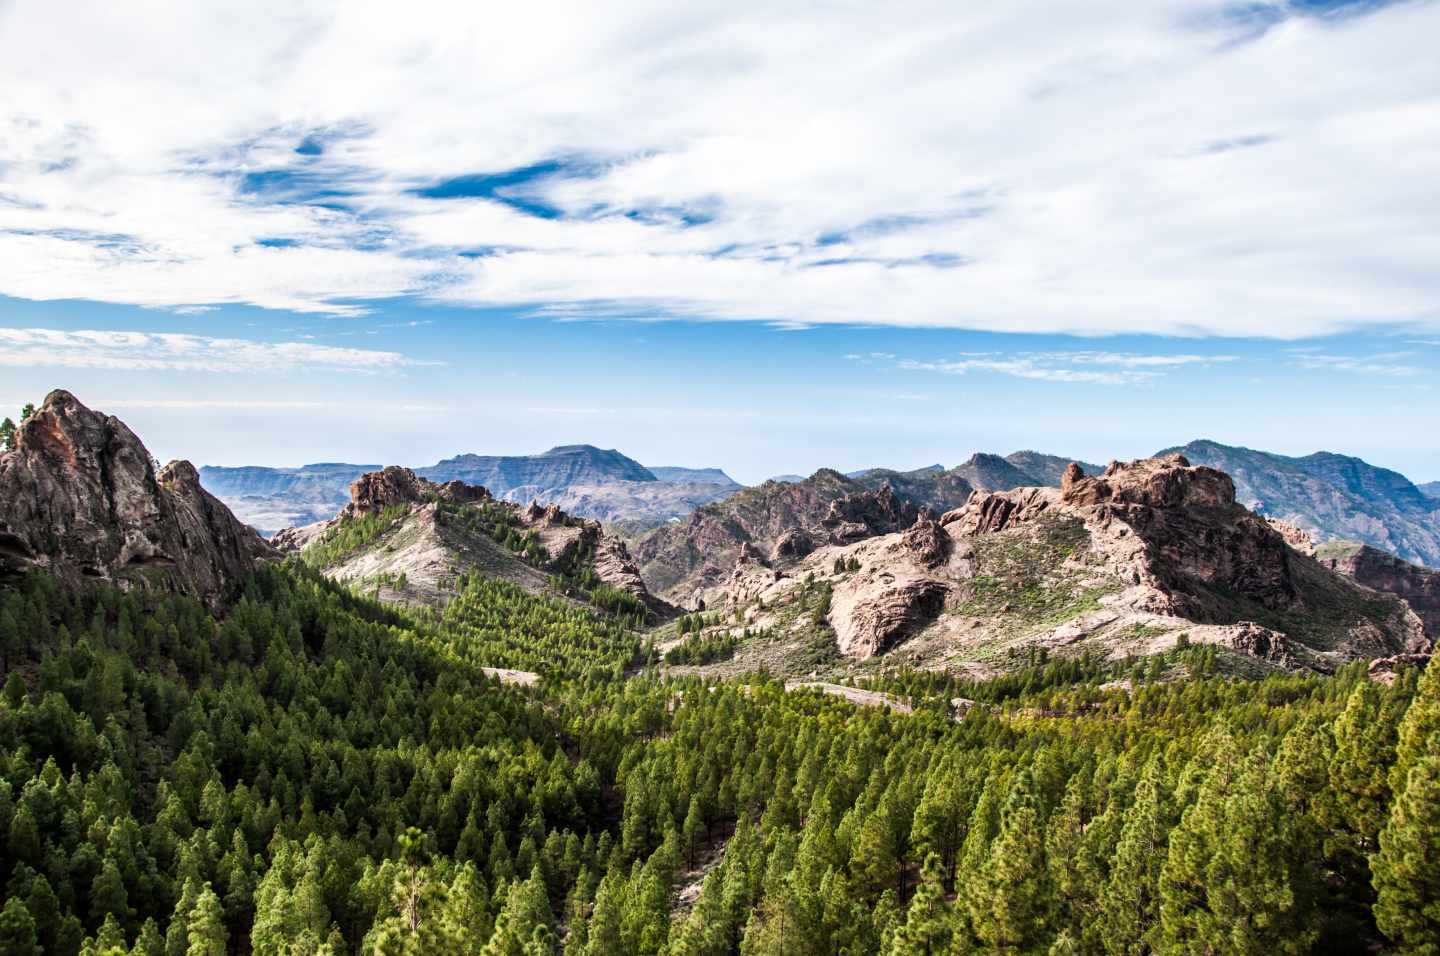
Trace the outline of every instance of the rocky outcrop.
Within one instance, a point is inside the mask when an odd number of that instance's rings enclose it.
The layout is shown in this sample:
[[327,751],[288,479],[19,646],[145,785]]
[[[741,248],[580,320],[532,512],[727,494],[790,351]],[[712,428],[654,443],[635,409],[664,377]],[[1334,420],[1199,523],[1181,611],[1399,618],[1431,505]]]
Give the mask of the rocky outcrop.
[[1285,634],[1264,627],[1253,622],[1241,622],[1227,629],[1228,644],[1232,649],[1257,659],[1289,668],[1297,666],[1299,662],[1288,638]]
[[1432,655],[1428,653],[1409,653],[1372,660],[1368,668],[1368,675],[1371,680],[1386,685],[1393,684],[1401,671],[1406,668],[1424,668],[1429,665]]
[[972,490],[967,482],[953,472],[867,472],[851,478],[830,469],[823,469],[798,483],[771,481],[696,510],[687,522],[660,527],[642,537],[635,545],[636,560],[652,589],[690,602],[697,593],[714,599],[721,597],[742,544],[749,543],[756,551],[776,560],[795,560],[827,545],[849,544],[911,527],[925,506],[942,512],[965,502]]
[[945,527],[954,525],[957,533],[970,536],[999,532],[1015,525],[1034,520],[1059,503],[1060,495],[1054,489],[1034,487],[1002,492],[975,492],[963,508],[951,510],[941,517],[940,524]]
[[18,429],[13,450],[0,456],[0,574],[41,567],[70,583],[99,579],[124,587],[153,587],[183,591],[218,609],[234,596],[258,560],[277,556],[269,545],[201,487],[195,467],[180,460],[159,471],[140,439],[120,420],[89,409],[70,393],[57,389]]
[[937,520],[932,515],[924,514],[916,522],[902,534],[899,545],[907,551],[923,566],[932,568],[944,563],[952,547],[951,540]]
[[898,575],[882,570],[865,569],[845,592],[834,597],[828,619],[836,634],[838,648],[842,654],[855,659],[865,659],[883,651],[929,624],[943,609],[949,588],[940,581],[920,576]]
[[771,559],[776,562],[803,558],[815,550],[816,545],[809,533],[801,529],[791,529],[784,532],[777,540],[772,550]]
[[1324,566],[1375,590],[1394,594],[1404,599],[1423,622],[1427,636],[1433,639],[1440,638],[1440,573],[1411,564],[1371,546],[1348,542],[1335,542],[1322,546],[1316,555]]

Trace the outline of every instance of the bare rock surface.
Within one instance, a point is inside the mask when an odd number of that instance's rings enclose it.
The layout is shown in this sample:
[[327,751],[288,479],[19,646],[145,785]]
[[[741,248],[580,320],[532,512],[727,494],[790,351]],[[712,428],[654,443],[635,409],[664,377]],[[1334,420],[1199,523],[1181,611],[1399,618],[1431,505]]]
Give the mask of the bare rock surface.
[[1324,566],[1372,589],[1397,595],[1406,601],[1423,622],[1427,634],[1432,640],[1440,636],[1440,572],[1409,563],[1371,546],[1352,542],[1332,542],[1321,546],[1316,555]]
[[123,587],[155,587],[184,591],[218,609],[234,596],[259,560],[278,556],[275,550],[201,487],[195,467],[179,460],[160,470],[138,437],[119,419],[89,409],[68,391],[57,390],[18,429],[13,450],[0,456],[0,573],[18,573],[32,567],[47,569],[65,581],[102,580]]

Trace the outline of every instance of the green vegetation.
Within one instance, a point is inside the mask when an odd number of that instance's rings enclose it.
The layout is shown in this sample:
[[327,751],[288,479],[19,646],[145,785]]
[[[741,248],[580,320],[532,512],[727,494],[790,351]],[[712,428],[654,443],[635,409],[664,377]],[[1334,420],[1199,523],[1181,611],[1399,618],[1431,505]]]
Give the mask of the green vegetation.
[[[675,665],[701,665],[729,659],[734,656],[735,651],[741,639],[726,631],[707,634],[698,634],[669,649],[664,656],[665,663]],[[743,638],[748,639],[752,636],[748,630],[744,632]]]
[[394,505],[386,508],[379,512],[349,518],[328,529],[322,537],[305,550],[303,557],[304,562],[313,568],[324,568],[372,544],[393,527],[409,511],[406,505]]
[[970,583],[971,595],[959,612],[971,616],[1012,618],[1018,627],[1037,627],[1058,623],[1100,607],[1099,599],[1111,592],[1112,588],[1085,588],[1075,582],[1079,576],[1060,567],[1067,559],[1081,555],[1088,547],[1088,533],[1081,521],[1071,519],[1037,521],[1033,534],[1025,536],[1003,535],[984,536],[975,540],[976,575]]
[[[0,593],[0,631],[8,672],[0,702],[0,952],[65,954],[483,953],[528,956],[1015,953],[1293,953],[1432,952],[1439,944],[1440,669],[1377,686],[1355,665],[1329,678],[1280,674],[1250,681],[1195,676],[1196,646],[1166,655],[1164,681],[1144,672],[1130,693],[1100,686],[1136,664],[1026,652],[1010,675],[983,683],[909,670],[871,676],[868,684],[915,704],[910,716],[785,688],[760,676],[720,683],[659,676],[641,639],[617,620],[486,579],[463,575],[445,612],[400,612],[354,595],[297,562],[262,569],[223,619],[186,597],[100,588],[69,594],[38,573]],[[482,667],[539,670],[538,687],[501,687]],[[704,647],[707,629],[686,624],[687,644]],[[950,698],[978,701],[955,720]]]

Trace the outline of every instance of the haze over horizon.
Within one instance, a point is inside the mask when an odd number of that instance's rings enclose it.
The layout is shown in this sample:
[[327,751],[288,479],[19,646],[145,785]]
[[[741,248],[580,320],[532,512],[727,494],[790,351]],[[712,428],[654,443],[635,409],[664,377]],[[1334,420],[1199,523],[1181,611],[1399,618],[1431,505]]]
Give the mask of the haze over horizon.
[[423,4],[401,16],[367,4],[87,7],[87,13],[19,0],[0,7],[0,416],[61,386],[133,425],[158,456],[218,465],[294,465],[327,460],[423,464],[460,453],[525,454],[572,442],[615,448],[644,463],[720,467],[747,484],[781,472],[957,464],[976,451],[1036,450],[1094,460],[1139,456],[1200,437],[1296,456],[1323,449],[1358,456],[1421,481],[1440,478],[1433,383],[1440,368],[1440,195],[1433,186],[1440,155],[1440,3],[1296,2],[965,6],[926,4],[907,9],[777,7],[761,15],[723,4],[504,9]]

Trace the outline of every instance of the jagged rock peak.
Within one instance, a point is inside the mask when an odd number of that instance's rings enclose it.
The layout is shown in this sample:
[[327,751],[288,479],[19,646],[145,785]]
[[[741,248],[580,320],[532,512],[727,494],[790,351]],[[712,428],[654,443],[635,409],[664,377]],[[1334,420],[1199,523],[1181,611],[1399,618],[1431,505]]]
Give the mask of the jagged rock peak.
[[1124,462],[1112,461],[1101,476],[1087,478],[1073,462],[1062,477],[1061,499],[1065,504],[1080,507],[1109,502],[1160,508],[1197,507],[1230,508],[1236,504],[1234,481],[1222,471],[1204,466],[1192,466],[1182,454]]
[[0,573],[18,573],[32,567],[47,569],[65,581],[106,580],[122,587],[158,587],[184,591],[217,608],[234,596],[257,560],[278,556],[272,548],[200,486],[197,470],[187,461],[175,461],[161,470],[138,437],[117,418],[89,409],[67,390],[55,390],[17,430],[13,451],[0,455]]
[[351,515],[362,515],[378,513],[389,507],[415,504],[438,498],[456,503],[466,503],[490,499],[490,494],[485,488],[454,480],[441,485],[416,475],[411,469],[399,466],[388,466],[381,470],[364,474],[350,484],[351,501],[346,510]]

